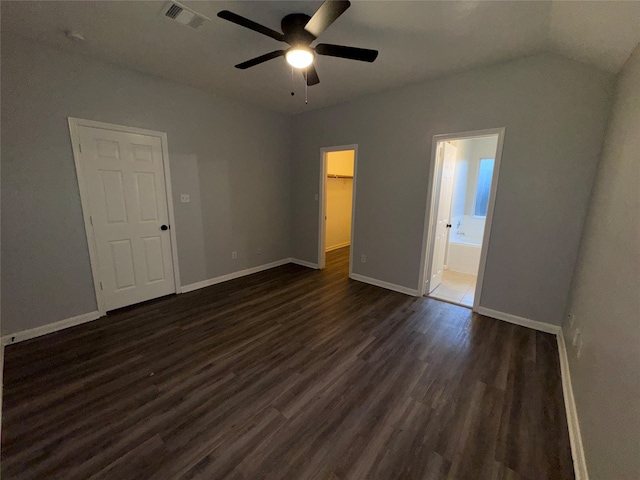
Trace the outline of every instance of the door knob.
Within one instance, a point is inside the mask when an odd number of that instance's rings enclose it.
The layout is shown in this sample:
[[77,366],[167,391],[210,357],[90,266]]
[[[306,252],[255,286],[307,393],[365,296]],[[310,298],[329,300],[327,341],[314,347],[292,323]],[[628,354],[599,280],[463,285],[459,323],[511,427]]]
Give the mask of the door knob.
[[165,231],[169,229],[169,226],[165,225],[163,225],[159,228],[163,231]]
[[450,228],[453,226],[450,224],[446,224],[446,228]]

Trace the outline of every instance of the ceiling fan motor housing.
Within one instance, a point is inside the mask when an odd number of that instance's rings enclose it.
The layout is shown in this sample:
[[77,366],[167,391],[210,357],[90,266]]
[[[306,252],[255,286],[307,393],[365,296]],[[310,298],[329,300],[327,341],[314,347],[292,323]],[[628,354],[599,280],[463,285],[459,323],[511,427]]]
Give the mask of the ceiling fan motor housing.
[[285,15],[281,22],[281,28],[284,35],[286,43],[287,43],[293,46],[302,45],[307,46],[317,38],[314,35],[305,30],[305,26],[311,18],[309,15],[298,13]]

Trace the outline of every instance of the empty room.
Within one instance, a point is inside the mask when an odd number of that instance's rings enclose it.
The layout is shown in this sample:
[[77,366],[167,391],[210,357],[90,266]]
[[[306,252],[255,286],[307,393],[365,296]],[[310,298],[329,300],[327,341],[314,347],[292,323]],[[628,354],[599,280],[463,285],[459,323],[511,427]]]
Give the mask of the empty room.
[[79,479],[512,480],[640,480],[640,15],[640,1],[78,1],[1,1],[0,23],[0,201],[1,475],[2,480]]

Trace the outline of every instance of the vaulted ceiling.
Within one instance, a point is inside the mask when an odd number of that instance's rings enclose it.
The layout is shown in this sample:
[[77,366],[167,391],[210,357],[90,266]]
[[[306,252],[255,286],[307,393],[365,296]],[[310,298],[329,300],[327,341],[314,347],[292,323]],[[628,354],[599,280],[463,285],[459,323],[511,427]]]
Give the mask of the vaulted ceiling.
[[[237,63],[282,47],[280,42],[216,18],[217,11],[227,9],[277,30],[282,17],[293,12],[312,14],[323,2],[315,1],[255,1],[225,2],[183,1],[184,5],[212,19],[194,31],[162,16],[164,1],[80,1],[62,2],[44,1],[2,2],[2,31],[24,36],[47,44],[274,110],[291,113],[317,108],[482,65],[508,60],[545,51],[555,52],[613,73],[617,73],[640,40],[640,1],[571,2],[567,1],[353,1],[350,9],[322,34],[320,41],[376,49],[381,53],[374,64],[318,56],[316,64],[322,83],[309,88],[309,105],[304,105],[304,83],[299,73],[295,77],[282,57],[244,71],[233,68]],[[79,31],[87,40],[83,43],[72,43],[63,33],[68,30]]]

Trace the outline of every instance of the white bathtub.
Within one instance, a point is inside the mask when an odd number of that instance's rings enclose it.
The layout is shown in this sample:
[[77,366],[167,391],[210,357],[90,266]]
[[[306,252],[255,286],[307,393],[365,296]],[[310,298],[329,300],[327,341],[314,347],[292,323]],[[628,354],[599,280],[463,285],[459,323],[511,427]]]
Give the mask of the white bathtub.
[[459,235],[451,235],[449,241],[450,243],[454,243],[468,245],[474,245],[480,247],[482,243],[482,236],[470,236],[463,234]]
[[452,235],[449,240],[447,255],[447,268],[452,271],[477,275],[479,267],[482,237],[459,235]]

